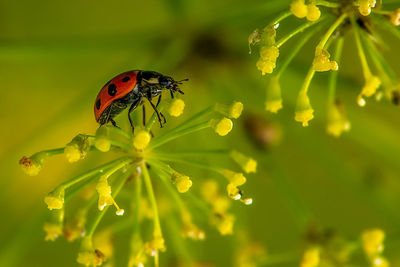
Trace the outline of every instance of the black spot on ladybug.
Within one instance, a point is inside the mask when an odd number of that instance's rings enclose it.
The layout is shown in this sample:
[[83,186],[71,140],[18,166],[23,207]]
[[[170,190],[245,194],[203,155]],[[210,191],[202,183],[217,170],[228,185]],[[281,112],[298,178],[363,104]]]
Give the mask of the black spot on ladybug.
[[110,96],[114,96],[115,95],[117,91],[116,89],[116,85],[112,83],[113,84],[108,85],[108,93]]
[[123,78],[122,81],[123,82],[125,83],[129,81],[131,79],[129,78],[131,77],[127,76]]
[[96,102],[96,109],[98,109],[99,110],[101,105],[101,101],[99,98]]

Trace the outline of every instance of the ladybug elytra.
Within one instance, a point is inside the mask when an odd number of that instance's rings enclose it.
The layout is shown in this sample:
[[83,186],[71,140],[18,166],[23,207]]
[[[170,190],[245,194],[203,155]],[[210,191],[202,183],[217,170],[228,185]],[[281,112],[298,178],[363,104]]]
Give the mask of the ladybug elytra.
[[[121,113],[125,109],[129,107],[128,117],[133,131],[134,127],[130,114],[134,110],[143,103],[143,99],[147,99],[157,115],[161,128],[163,125],[162,118],[165,124],[166,121],[164,115],[156,109],[160,102],[163,90],[169,90],[172,98],[174,97],[174,92],[184,93],[178,88],[182,81],[187,81],[187,79],[180,81],[176,81],[171,77],[153,71],[133,70],[117,75],[104,85],[98,94],[94,106],[94,112],[96,121],[101,125],[111,122],[116,128],[117,126],[114,117]],[[158,100],[156,106],[152,102],[152,98],[157,97],[158,95]]]

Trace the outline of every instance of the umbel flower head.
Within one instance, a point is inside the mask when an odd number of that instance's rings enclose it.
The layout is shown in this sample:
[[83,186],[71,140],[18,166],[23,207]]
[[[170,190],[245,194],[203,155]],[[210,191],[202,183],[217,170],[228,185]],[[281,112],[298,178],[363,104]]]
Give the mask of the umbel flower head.
[[[113,205],[118,220],[126,221],[125,226],[133,225],[130,250],[125,254],[129,256],[129,266],[143,266],[152,256],[156,267],[159,263],[159,253],[167,250],[161,225],[163,219],[166,215],[171,223],[178,223],[169,218],[181,218],[181,230],[175,234],[195,240],[204,240],[207,234],[200,228],[198,214],[192,214],[190,202],[184,201],[182,194],[188,195],[197,203],[203,203],[204,211],[200,218],[209,218],[209,221],[221,235],[233,234],[235,217],[229,212],[230,202],[235,199],[247,205],[252,204],[252,199],[244,196],[243,187],[247,180],[240,169],[246,174],[256,172],[257,161],[235,150],[190,150],[178,152],[162,149],[164,145],[194,132],[211,130],[217,138],[229,134],[233,127],[233,120],[240,118],[244,105],[238,101],[230,104],[217,104],[196,114],[177,126],[168,130],[162,130],[160,135],[154,137],[151,130],[157,119],[156,113],[141,127],[136,127],[134,134],[110,125],[102,125],[94,135],[80,134],[64,147],[37,153],[30,157],[23,157],[19,164],[28,175],[38,175],[47,157],[63,154],[68,162],[76,162],[85,159],[88,153],[118,153],[120,157],[63,182],[43,198],[50,212],[50,216],[44,227],[46,234],[45,239],[53,241],[60,236],[64,236],[68,241],[81,240],[81,247],[77,257],[79,263],[86,266],[100,266],[104,261],[113,262],[112,236],[122,229],[118,221],[115,227],[111,225],[100,231],[96,230],[107,210]],[[238,167],[237,171],[196,160],[208,155],[230,157]],[[183,100],[176,98],[159,104],[159,111],[166,110],[173,118],[181,115],[185,106]],[[215,179],[203,180],[175,169],[177,163],[205,169],[210,177],[220,178],[220,183]],[[160,208],[157,201],[159,195],[163,189],[171,196],[173,209],[167,209],[176,214],[172,216],[159,212]],[[81,193],[87,202],[82,202],[77,209],[68,207],[68,215],[64,216],[65,208],[77,193]],[[148,231],[141,231],[141,224],[149,225],[145,220],[151,220],[152,229],[151,234],[147,235]],[[132,205],[127,205],[125,200],[118,197],[121,191],[126,191]],[[139,125],[138,118],[137,109],[134,114],[135,125]],[[144,187],[146,194],[146,199],[142,192]],[[163,185],[154,187],[158,182]]]
[[[261,30],[257,29],[249,36],[249,47],[256,44],[260,46],[260,57],[256,64],[262,75],[270,74],[270,81],[267,87],[265,107],[267,111],[275,113],[282,108],[280,78],[292,61],[310,39],[314,36],[319,36],[319,41],[315,46],[314,54],[310,56],[310,68],[302,86],[299,86],[299,93],[295,110],[295,120],[307,127],[314,116],[314,111],[312,107],[312,100],[308,96],[308,91],[312,80],[316,72],[330,72],[331,77],[327,91],[328,98],[327,103],[328,108],[327,117],[327,132],[336,137],[348,130],[350,124],[344,116],[344,106],[339,109],[334,105],[338,100],[335,94],[336,84],[344,42],[349,35],[354,35],[361,65],[361,71],[364,82],[361,86],[356,100],[359,106],[366,106],[366,98],[374,97],[379,100],[383,95],[398,106],[400,89],[394,73],[379,51],[381,39],[376,34],[376,29],[383,29],[393,33],[395,37],[400,37],[399,31],[395,27],[400,25],[400,8],[393,10],[384,9],[385,0],[378,2],[374,0],[340,1],[336,0],[293,0],[287,4],[289,8]],[[279,33],[279,27],[288,27],[282,22],[290,16],[294,16],[298,20],[299,26],[282,37]],[[280,53],[280,48],[289,41],[295,38],[299,36],[296,44],[286,56]],[[283,57],[282,62],[277,58]]]

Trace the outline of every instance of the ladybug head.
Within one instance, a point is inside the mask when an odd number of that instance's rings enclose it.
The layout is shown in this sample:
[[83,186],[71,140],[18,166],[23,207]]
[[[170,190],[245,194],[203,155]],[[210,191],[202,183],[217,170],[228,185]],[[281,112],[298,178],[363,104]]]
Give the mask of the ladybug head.
[[164,86],[168,89],[169,89],[174,92],[176,92],[176,91],[182,94],[184,94],[184,92],[180,90],[179,85],[183,83],[181,82],[188,81],[188,79],[184,79],[179,81],[175,81],[172,77],[167,76],[163,76],[159,78],[159,83],[163,86]]

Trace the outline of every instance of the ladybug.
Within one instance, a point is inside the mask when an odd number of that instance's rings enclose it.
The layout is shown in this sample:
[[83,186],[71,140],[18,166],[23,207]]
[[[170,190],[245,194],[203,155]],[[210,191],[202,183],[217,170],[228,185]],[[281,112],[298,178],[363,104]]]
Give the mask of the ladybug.
[[[125,109],[129,106],[128,116],[133,132],[134,128],[130,113],[143,103],[143,99],[147,99],[156,113],[161,127],[167,122],[163,114],[156,109],[160,102],[163,90],[169,90],[172,98],[174,97],[174,93],[178,92],[184,94],[180,89],[178,85],[187,80],[176,81],[171,77],[153,71],[133,70],[117,75],[105,84],[98,94],[95,101],[94,108],[95,120],[101,125],[111,122],[116,128],[117,126],[114,117],[121,113]],[[152,99],[158,96],[158,100],[156,105],[153,104]]]

